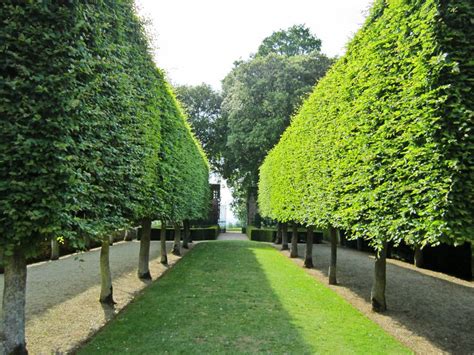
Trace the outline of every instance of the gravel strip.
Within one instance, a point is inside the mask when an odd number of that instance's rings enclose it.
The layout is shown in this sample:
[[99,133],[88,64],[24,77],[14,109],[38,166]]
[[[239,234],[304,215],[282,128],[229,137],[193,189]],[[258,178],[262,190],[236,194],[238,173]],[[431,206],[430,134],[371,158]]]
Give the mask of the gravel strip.
[[[66,353],[93,334],[133,299],[149,282],[140,281],[136,275],[138,261],[139,241],[116,243],[110,250],[110,262],[113,278],[114,298],[117,303],[114,308],[101,305],[98,300],[100,292],[100,277],[99,264],[100,248],[87,252],[63,257],[57,261],[51,261],[35,264],[28,266],[26,315],[27,321],[26,330],[27,344],[30,354]],[[169,269],[159,263],[159,242],[152,241],[150,253],[150,271],[154,280]],[[180,259],[170,254],[168,256],[170,266]],[[3,275],[0,275],[0,291],[3,295]],[[166,248],[171,250],[171,241]]]

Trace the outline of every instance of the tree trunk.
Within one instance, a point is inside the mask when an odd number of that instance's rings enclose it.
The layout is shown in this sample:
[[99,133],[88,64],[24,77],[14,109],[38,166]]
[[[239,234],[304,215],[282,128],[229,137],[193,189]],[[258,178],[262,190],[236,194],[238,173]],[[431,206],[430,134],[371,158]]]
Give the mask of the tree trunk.
[[58,260],[59,258],[59,245],[58,241],[56,237],[52,237],[51,240],[51,251],[50,260]]
[[295,223],[293,223],[292,228],[291,248],[290,254],[290,258],[297,258],[298,256],[298,225]]
[[178,256],[182,255],[181,254],[181,228],[179,223],[174,223],[174,241],[172,250],[172,254]]
[[5,255],[3,259],[4,265],[4,281],[3,304],[1,313],[0,336],[0,354],[27,354],[25,336],[25,308],[26,286],[27,269],[26,258],[21,250],[15,250],[13,254],[9,256]]
[[357,238],[356,243],[357,241],[357,250],[362,251],[363,249],[363,242],[362,238]]
[[281,244],[282,242],[282,224],[278,222],[277,225],[277,237],[275,243],[276,244]]
[[143,280],[151,280],[152,278],[149,269],[150,242],[151,236],[151,223],[152,223],[151,219],[144,219],[142,222],[142,230],[140,242],[139,258],[138,273],[138,277]]
[[250,226],[255,225],[256,220],[256,216],[258,212],[258,208],[256,198],[256,194],[253,190],[248,194],[247,203],[247,226]]
[[423,267],[424,260],[423,256],[423,252],[420,246],[418,245],[416,245],[414,251],[414,265],[417,267]]
[[331,249],[331,255],[329,271],[329,284],[334,285],[338,284],[337,283],[337,232],[336,228],[330,227]]
[[287,223],[283,223],[282,226],[282,245],[281,250],[287,250],[289,249],[288,242],[288,225]]
[[100,255],[100,260],[101,282],[100,302],[105,304],[114,305],[113,294],[112,279],[109,260],[110,248],[110,240],[109,236],[105,236],[107,237],[103,237]]
[[382,248],[376,255],[375,263],[374,280],[372,288],[371,295],[372,310],[376,312],[383,312],[387,310],[385,297],[386,279],[386,252],[387,244],[388,243],[384,242]]
[[307,235],[306,246],[305,257],[304,266],[307,268],[312,268],[314,267],[313,260],[313,247],[314,231],[312,226],[308,226],[307,229]]
[[166,223],[163,219],[161,222],[160,239],[160,245],[161,261],[160,259],[161,264],[166,265],[168,264],[167,254],[166,245]]
[[183,246],[181,246],[185,249],[189,249],[189,244],[188,246],[189,241],[190,231],[190,224],[189,220],[184,220],[183,223],[183,229],[184,227],[183,234]]

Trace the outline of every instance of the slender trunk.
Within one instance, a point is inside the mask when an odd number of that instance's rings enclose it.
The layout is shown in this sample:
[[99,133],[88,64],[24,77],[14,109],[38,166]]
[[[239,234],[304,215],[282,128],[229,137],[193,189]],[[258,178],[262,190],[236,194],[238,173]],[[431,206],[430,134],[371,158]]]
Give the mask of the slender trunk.
[[372,287],[371,296],[372,310],[376,312],[383,312],[387,310],[386,303],[385,295],[386,281],[386,249],[388,243],[384,242],[381,250],[376,254],[374,276],[374,282]]
[[25,336],[25,308],[26,286],[27,269],[26,258],[21,250],[15,250],[13,255],[5,255],[3,259],[4,265],[4,281],[3,304],[1,313],[0,336],[0,354],[27,354]]
[[282,245],[281,250],[287,250],[289,249],[288,242],[288,225],[287,223],[283,223],[282,226]]
[[307,229],[307,235],[306,246],[305,257],[304,266],[307,268],[312,268],[314,267],[313,260],[313,247],[314,231],[312,226],[308,226]]
[[113,294],[112,279],[109,260],[110,248],[110,238],[108,236],[104,237],[103,236],[100,256],[101,285],[100,300],[101,303],[112,305],[115,304],[113,298]]
[[277,225],[277,237],[275,243],[276,244],[281,244],[282,242],[282,224],[278,222]]
[[58,260],[59,258],[59,245],[58,241],[56,237],[52,237],[51,240],[51,251],[50,260]]
[[138,277],[143,280],[151,280],[152,278],[149,269],[150,242],[151,236],[151,223],[152,223],[151,219],[144,219],[142,222],[142,232],[140,242],[139,258],[138,273]]
[[423,256],[423,252],[420,246],[418,245],[416,245],[414,251],[414,265],[417,267],[423,267],[424,260]]
[[190,224],[189,220],[184,220],[183,223],[184,230],[183,233],[183,246],[181,246],[185,249],[189,249],[189,244],[188,246],[189,241],[190,231]]
[[181,228],[179,223],[174,223],[174,240],[173,247],[172,251],[173,255],[180,256],[181,254]]
[[363,242],[362,238],[357,238],[357,250],[362,251],[363,249]]
[[247,203],[247,224],[248,226],[255,225],[256,220],[256,216],[258,212],[257,202],[256,199],[256,195],[254,191],[252,191],[248,194]]
[[161,222],[160,239],[160,245],[161,261],[160,259],[161,264],[166,265],[168,264],[167,254],[166,245],[166,223],[163,219]]
[[292,228],[291,248],[290,254],[290,258],[297,258],[298,256],[298,227],[296,223],[293,223]]
[[330,227],[331,250],[331,257],[329,271],[329,284],[333,285],[337,284],[337,231],[334,227]]

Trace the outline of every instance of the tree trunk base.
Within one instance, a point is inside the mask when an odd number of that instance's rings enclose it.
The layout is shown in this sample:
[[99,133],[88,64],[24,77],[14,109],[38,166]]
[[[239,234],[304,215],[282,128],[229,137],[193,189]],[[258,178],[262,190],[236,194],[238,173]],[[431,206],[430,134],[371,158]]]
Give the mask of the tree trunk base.
[[337,285],[336,268],[336,266],[330,266],[329,269],[329,274],[328,281],[330,285]]
[[285,250],[289,250],[289,246],[284,244],[283,243],[281,249],[282,251]]
[[143,274],[138,273],[140,274],[138,274],[139,279],[144,280],[152,280],[152,277],[150,273],[151,272],[147,272]]
[[189,249],[189,245],[188,244],[184,244],[183,242],[182,248],[185,249]]
[[100,301],[100,303],[112,306],[116,304],[116,303],[113,298],[113,289],[111,286],[110,292],[107,296],[101,297],[99,301]]
[[371,296],[371,300],[372,308],[373,311],[379,313],[385,312],[387,310],[386,303],[384,302],[380,303],[377,299]]
[[305,258],[304,265],[305,268],[312,268],[314,267],[313,260],[312,258]]
[[173,247],[172,252],[173,255],[177,256],[181,256],[180,248],[178,247]]
[[293,247],[290,252],[290,258],[297,258],[298,256],[298,252],[296,248],[296,251]]

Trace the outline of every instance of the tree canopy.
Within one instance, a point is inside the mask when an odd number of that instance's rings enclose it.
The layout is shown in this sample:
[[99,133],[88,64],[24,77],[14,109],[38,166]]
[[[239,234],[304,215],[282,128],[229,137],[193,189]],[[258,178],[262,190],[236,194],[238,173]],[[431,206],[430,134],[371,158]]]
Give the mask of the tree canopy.
[[280,30],[275,32],[271,35],[263,40],[262,44],[259,46],[256,56],[265,56],[271,53],[290,56],[299,55],[307,55],[314,51],[319,52],[321,48],[321,40],[312,34],[310,30],[304,25],[295,25],[285,30]]
[[384,241],[402,242],[421,246],[443,242],[459,243],[472,239],[474,224],[473,194],[474,188],[472,118],[472,65],[469,54],[473,52],[473,35],[469,24],[474,12],[472,1],[462,1],[455,4],[436,0],[422,1],[377,1],[363,27],[349,44],[347,52],[318,84],[276,146],[267,157],[260,170],[259,204],[263,214],[280,221],[294,220],[304,224],[322,227],[332,226],[346,229],[351,237],[363,237],[378,249]]

